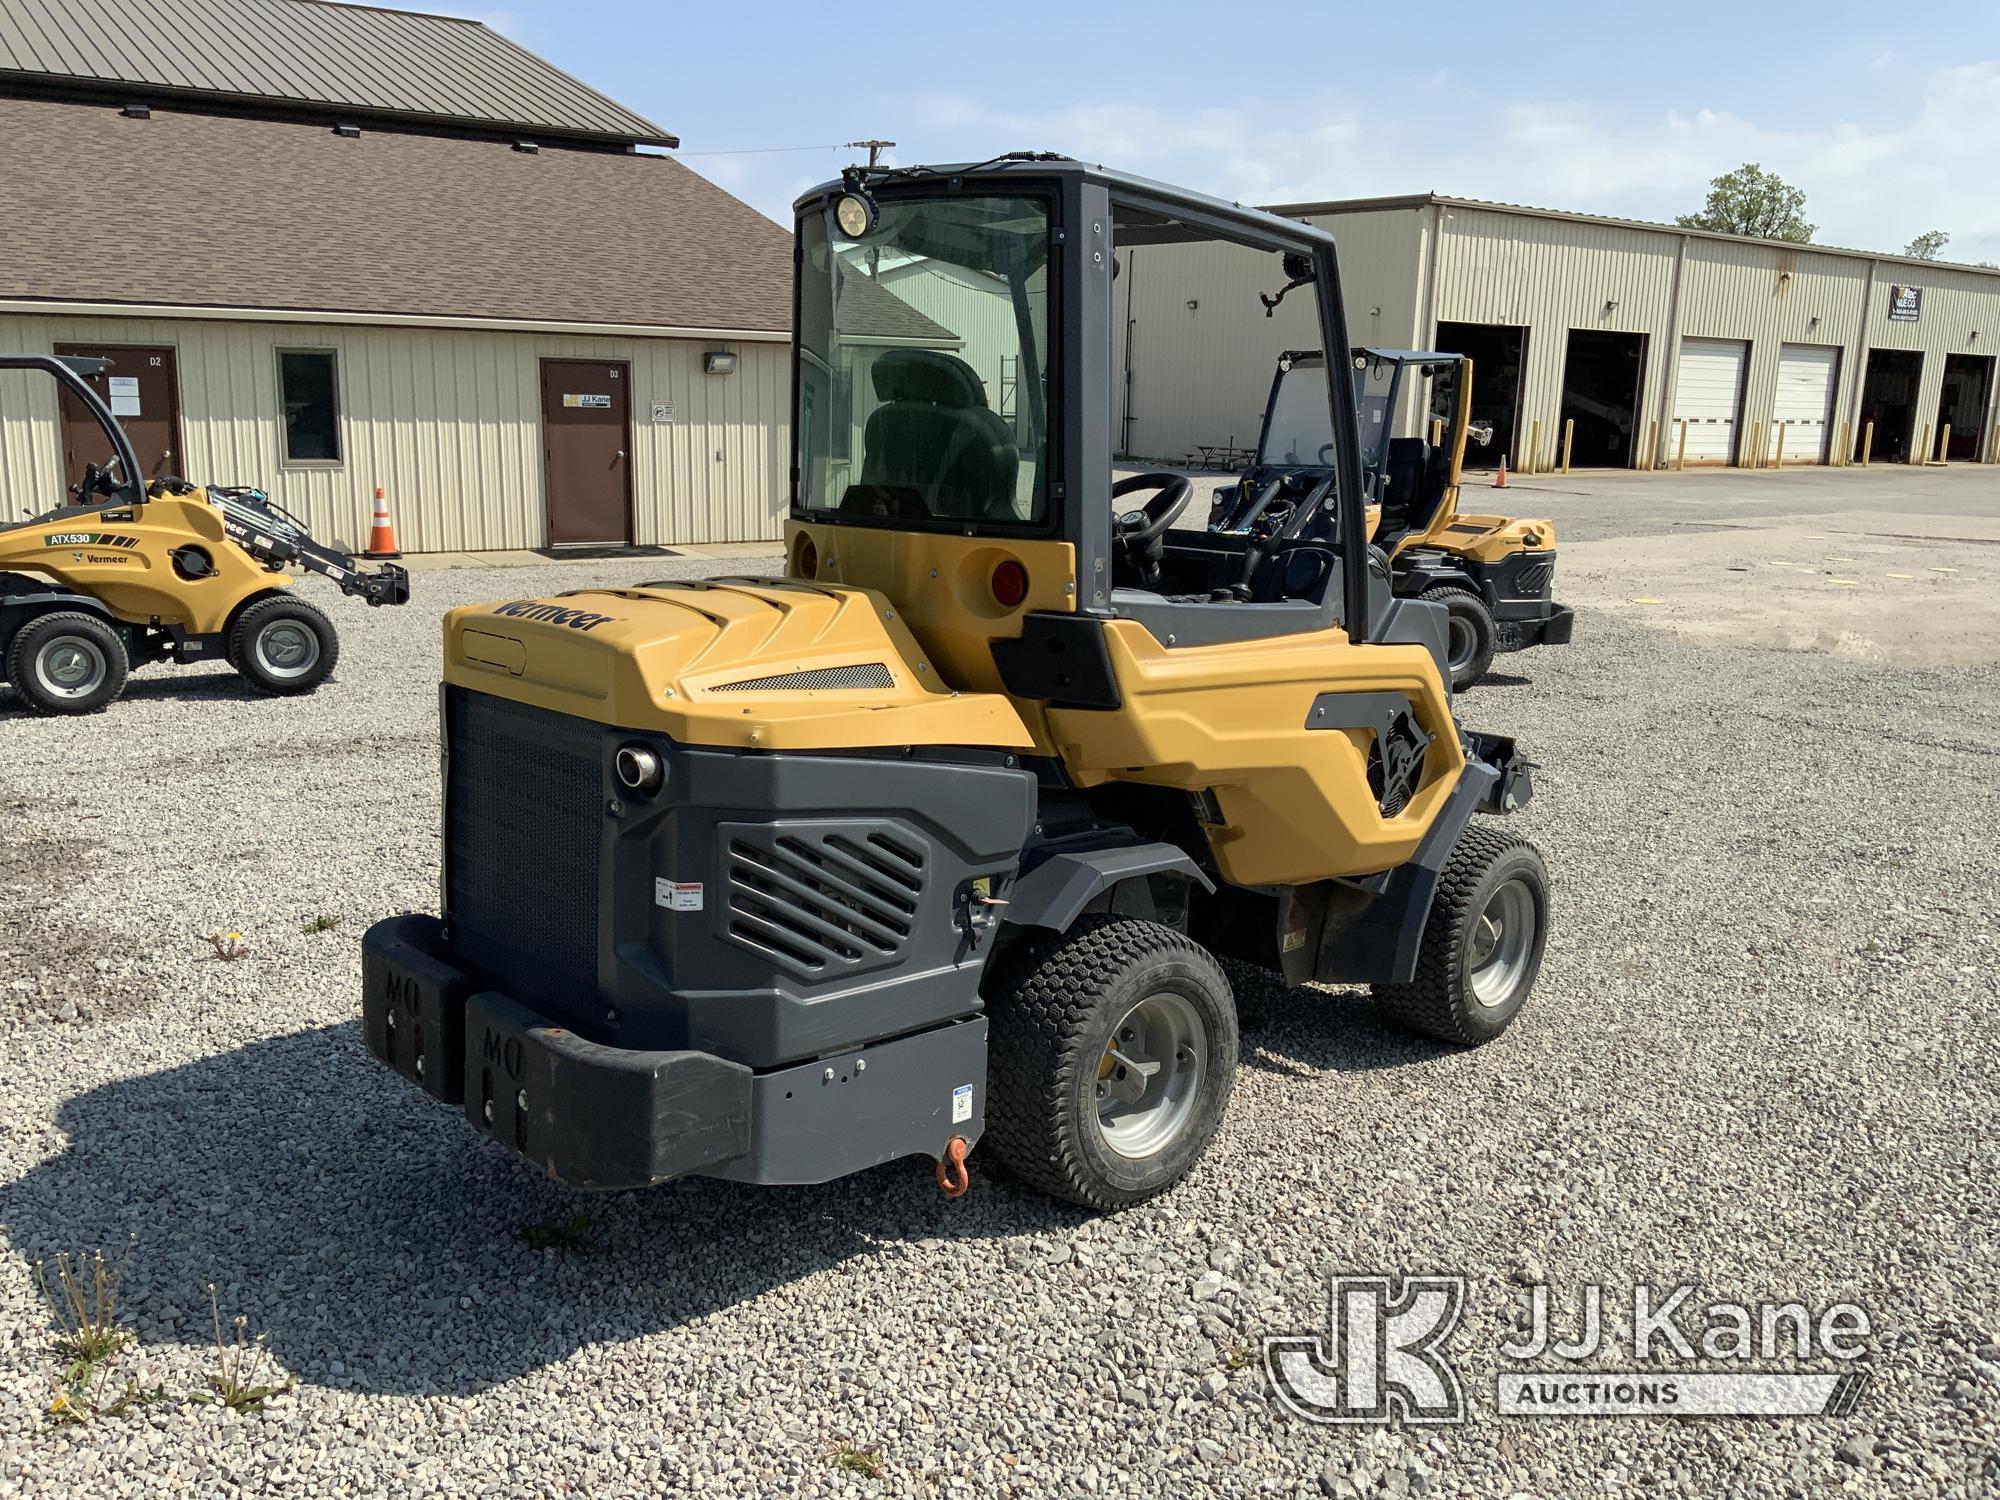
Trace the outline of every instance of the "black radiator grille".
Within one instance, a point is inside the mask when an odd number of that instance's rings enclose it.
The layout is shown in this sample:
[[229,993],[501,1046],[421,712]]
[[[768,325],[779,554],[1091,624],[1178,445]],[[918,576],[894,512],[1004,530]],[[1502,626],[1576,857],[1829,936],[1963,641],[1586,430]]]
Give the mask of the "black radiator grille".
[[844,824],[830,829],[738,824],[728,830],[728,935],[732,941],[808,975],[870,967],[893,961],[907,943],[916,922],[925,883],[926,852],[918,840],[875,824]]
[[594,725],[455,688],[447,694],[446,897],[454,944],[465,958],[514,992],[560,1006],[585,1002],[597,992],[601,772]]

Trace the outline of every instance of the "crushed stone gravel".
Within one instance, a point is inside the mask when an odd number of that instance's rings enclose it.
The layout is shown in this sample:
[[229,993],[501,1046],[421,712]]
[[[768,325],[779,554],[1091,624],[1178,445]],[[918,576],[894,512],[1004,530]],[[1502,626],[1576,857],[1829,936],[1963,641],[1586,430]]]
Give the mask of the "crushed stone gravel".
[[[373,919],[437,899],[436,621],[448,604],[749,565],[646,561],[419,574],[411,606],[377,612],[329,599],[344,645],[337,679],[303,702],[255,698],[227,670],[148,668],[103,716],[43,721],[0,699],[0,1495],[1265,1494],[1327,1496],[1994,1494],[2000,1487],[2000,1045],[1999,674],[1990,669],[1904,670],[1822,656],[1696,645],[1586,610],[1571,648],[1511,658],[1460,706],[1467,725],[1515,734],[1541,768],[1520,828],[1539,843],[1554,877],[1553,937],[1535,997],[1500,1043],[1468,1053],[1394,1031],[1358,995],[1291,989],[1236,967],[1244,1066],[1213,1151],[1179,1191],[1113,1218],[1054,1205],[980,1164],[968,1199],[945,1201],[926,1162],[902,1162],[820,1188],[760,1189],[694,1179],[633,1196],[578,1195],[538,1179],[366,1057],[358,1025],[358,937]],[[1793,1421],[1501,1420],[1492,1411],[1498,1352],[1543,1277],[1561,1288],[1695,1281],[1707,1296],[1863,1304],[1874,1323],[1868,1393],[1850,1418]],[[1463,1427],[1317,1427],[1280,1414],[1258,1375],[1259,1338],[1324,1327],[1328,1273],[1428,1271],[1470,1278],[1454,1355],[1472,1403]],[[48,1424],[55,1365],[33,1265],[101,1247],[122,1267],[118,1313],[139,1340],[113,1367],[165,1398],[73,1427]],[[250,1415],[188,1399],[216,1369],[208,1286],[223,1316],[262,1336],[279,1393]],[[583,1243],[531,1250],[523,1228],[568,1225]],[[234,929],[249,954],[220,960],[206,935]]]

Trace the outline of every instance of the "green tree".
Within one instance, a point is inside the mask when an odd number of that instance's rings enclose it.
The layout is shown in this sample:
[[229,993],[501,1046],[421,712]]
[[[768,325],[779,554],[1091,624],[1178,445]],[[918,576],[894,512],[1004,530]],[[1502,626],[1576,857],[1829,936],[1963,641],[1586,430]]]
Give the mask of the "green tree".
[[1685,227],[1798,243],[1809,243],[1817,226],[1803,219],[1805,194],[1752,162],[1713,178],[1702,211],[1678,216],[1676,223]]
[[1919,234],[1908,243],[1902,252],[1904,256],[1927,261],[1937,259],[1951,237],[1948,232],[1934,229]]

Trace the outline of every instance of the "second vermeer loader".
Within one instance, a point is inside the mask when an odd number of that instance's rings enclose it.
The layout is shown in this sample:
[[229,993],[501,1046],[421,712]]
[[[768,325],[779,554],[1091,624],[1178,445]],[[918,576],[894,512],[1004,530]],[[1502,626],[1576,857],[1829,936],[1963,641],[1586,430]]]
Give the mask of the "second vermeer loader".
[[276,697],[310,693],[329,677],[339,654],[333,623],[315,605],[291,594],[292,570],[312,572],[371,605],[400,605],[409,599],[408,573],[392,564],[366,569],[344,552],[321,542],[259,489],[192,485],[170,476],[145,484],[129,440],[110,409],[83,377],[102,372],[105,362],[34,354],[0,354],[0,369],[47,374],[96,420],[110,446],[108,465],[87,464],[65,503],[18,520],[0,519],[0,674],[32,710],[47,716],[97,712],[120,696],[132,666],[163,660],[182,664],[223,658],[258,692]]
[[[1371,540],[1384,552],[1397,596],[1432,601],[1447,611],[1447,672],[1455,690],[1471,687],[1487,673],[1496,653],[1570,642],[1573,612],[1553,599],[1557,537],[1551,520],[1461,512],[1464,451],[1471,423],[1472,361],[1454,353],[1357,348],[1350,355]],[[1331,445],[1325,423],[1327,367],[1321,351],[1281,354],[1269,394],[1255,459],[1237,483],[1219,488],[1212,500],[1211,528],[1312,536],[1330,531],[1335,522],[1323,507],[1300,504],[1330,472]],[[1405,410],[1416,419],[1414,436],[1395,435]]]
[[798,202],[792,489],[785,576],[600,588],[458,609],[444,623],[444,909],[380,922],[365,938],[362,1009],[370,1051],[496,1142],[566,1184],[623,1189],[694,1173],[759,1183],[817,1183],[903,1156],[932,1157],[947,1191],[963,1191],[966,1152],[984,1137],[1015,1174],[1049,1193],[1105,1210],[1136,1203],[1179,1181],[1221,1128],[1238,1063],[1237,1013],[1220,958],[1248,959],[1296,981],[1365,985],[1402,1024],[1464,1046],[1499,1037],[1527,999],[1542,959],[1547,912],[1545,869],[1534,847],[1487,819],[1527,800],[1528,771],[1510,741],[1460,726],[1444,676],[1445,611],[1391,594],[1382,554],[1368,546],[1352,384],[1328,386],[1324,535],[1266,539],[1178,528],[1194,489],[1173,473],[1111,478],[1112,267],[1124,246],[1222,241],[1252,248],[1316,295],[1326,347],[1347,347],[1333,240],[1324,231],[1064,159],[1020,154],[976,165],[851,171]]

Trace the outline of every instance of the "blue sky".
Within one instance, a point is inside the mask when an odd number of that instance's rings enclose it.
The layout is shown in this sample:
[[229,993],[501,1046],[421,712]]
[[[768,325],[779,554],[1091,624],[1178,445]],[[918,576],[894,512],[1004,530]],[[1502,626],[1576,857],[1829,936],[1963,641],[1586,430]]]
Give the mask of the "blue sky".
[[681,136],[684,162],[787,223],[790,198],[856,155],[827,147],[870,135],[897,140],[900,161],[979,159],[1012,148],[1054,149],[1249,202],[1431,191],[1657,219],[1699,206],[1709,177],[1753,159],[1805,189],[1820,242],[1892,251],[1933,226],[1954,235],[1944,258],[2000,261],[2000,8],[1990,0],[1938,0],[1915,9],[1817,0],[1782,19],[1751,3],[1354,6],[1238,0],[1140,5],[887,3],[670,5],[622,0],[513,0],[504,10],[438,0],[427,8],[477,16]]

